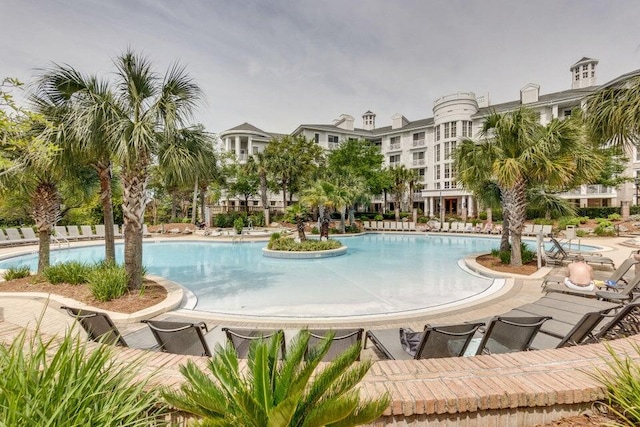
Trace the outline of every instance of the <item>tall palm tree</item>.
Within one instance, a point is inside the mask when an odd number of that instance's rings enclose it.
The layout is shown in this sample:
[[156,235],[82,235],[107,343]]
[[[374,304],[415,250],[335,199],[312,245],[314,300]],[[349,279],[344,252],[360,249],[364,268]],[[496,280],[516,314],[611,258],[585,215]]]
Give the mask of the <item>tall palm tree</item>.
[[586,120],[590,136],[593,141],[600,144],[605,144],[611,142],[615,145],[629,147],[638,143],[640,135],[640,75],[612,86],[605,87],[591,95],[587,100],[587,109]]
[[360,345],[354,345],[323,368],[318,368],[331,343],[331,337],[306,353],[309,336],[308,332],[302,331],[294,340],[282,361],[278,359],[282,335],[278,334],[268,342],[257,342],[249,353],[247,374],[241,371],[236,350],[230,345],[216,348],[216,356],[209,361],[207,373],[190,361],[180,369],[186,380],[179,392],[165,391],[164,396],[171,405],[202,418],[203,425],[261,427],[269,426],[286,427],[309,427],[335,425],[347,427],[370,423],[380,417],[391,401],[388,394],[368,399],[361,399],[357,386],[371,366],[372,361],[356,362],[360,352]]
[[259,190],[261,202],[263,208],[265,223],[268,227],[270,223],[270,216],[268,194],[269,185],[268,180],[269,167],[268,163],[269,157],[263,152],[259,152],[249,157],[246,166],[249,172],[257,174],[260,182],[259,186]]
[[464,139],[455,153],[455,165],[459,181],[468,188],[473,188],[473,183],[495,181],[500,189],[502,208],[507,220],[511,239],[511,265],[522,266],[521,247],[521,235],[526,217],[527,200],[526,189],[542,185],[553,190],[570,188],[579,183],[588,182],[596,178],[602,165],[601,156],[585,138],[581,117],[577,115],[562,120],[554,119],[546,126],[540,125],[537,113],[524,107],[516,111],[503,114],[493,113],[486,118],[482,130],[480,143]]
[[85,76],[70,66],[57,65],[43,72],[38,78],[31,100],[36,110],[48,117],[58,126],[58,131],[67,135],[61,139],[63,157],[70,163],[72,168],[79,163],[89,164],[99,177],[100,187],[100,201],[102,206],[105,229],[105,260],[115,262],[114,220],[112,190],[112,163],[113,149],[107,132],[116,118],[113,106],[114,98],[107,82],[94,76]]

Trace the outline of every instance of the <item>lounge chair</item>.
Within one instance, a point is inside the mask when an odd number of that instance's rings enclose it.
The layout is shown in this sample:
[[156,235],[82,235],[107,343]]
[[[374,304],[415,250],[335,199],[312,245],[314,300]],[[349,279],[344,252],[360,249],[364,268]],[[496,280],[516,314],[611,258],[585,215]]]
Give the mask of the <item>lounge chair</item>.
[[161,351],[176,354],[202,356],[206,356],[211,357],[212,355],[204,336],[203,331],[208,332],[205,322],[195,323],[179,322],[144,320],[151,330],[158,344]]
[[122,234],[120,231],[120,227],[118,224],[114,224],[113,226],[114,232],[114,238],[123,238],[124,226],[123,227]]
[[441,231],[445,232],[449,232],[451,229],[451,224],[448,222],[444,222],[443,224],[442,222],[442,227]]
[[498,224],[494,225],[491,231],[491,234],[497,234],[495,235],[502,234],[503,228],[501,224]]
[[39,238],[36,235],[32,227],[21,227],[20,230],[22,234],[23,238],[24,241],[27,242],[31,243],[35,243],[39,242]]
[[626,305],[611,316],[611,320],[605,325],[590,339],[586,342],[596,342],[609,339],[622,338],[640,333],[640,300],[636,299],[631,303]]
[[570,346],[579,345],[588,339],[592,339],[594,330],[602,321],[609,310],[605,310],[585,313],[582,317],[566,335],[561,339],[547,334],[542,331],[536,335],[531,346],[532,349],[539,349],[560,348]]
[[[624,278],[627,272],[634,266],[640,262],[634,258],[628,258],[609,275],[601,279],[601,280],[615,284],[609,286],[616,286],[628,283]],[[563,283],[566,276],[562,275],[563,276],[550,276],[546,277],[542,285],[545,292],[548,289],[554,289],[556,285]]]
[[441,224],[440,222],[436,222],[431,225],[431,229],[430,231],[436,232],[441,231]]
[[77,225],[70,225],[68,226],[67,227],[67,238],[70,240],[80,240],[82,237],[80,233],[80,231]]
[[556,264],[560,264],[564,262],[570,262],[575,261],[578,256],[582,257],[586,263],[602,265],[609,265],[613,268],[615,268],[614,262],[609,258],[602,256],[587,255],[579,253],[570,253],[553,237],[549,236],[553,246],[552,250],[545,250],[544,252],[547,263]]
[[105,226],[102,224],[98,224],[100,225],[95,225],[95,234],[96,238],[100,239],[104,239],[105,235]]
[[142,233],[143,237],[151,237],[151,233],[148,231],[148,227],[147,224],[143,224],[142,229]]
[[95,234],[94,233],[92,229],[91,225],[81,225],[80,228],[82,235],[83,239],[92,239],[101,238]]
[[63,309],[72,317],[76,319],[87,333],[90,340],[106,344],[126,347],[130,347],[129,339],[135,344],[134,347],[142,349],[153,349],[157,348],[152,336],[143,330],[126,335],[127,341],[119,331],[111,319],[106,313],[64,306],[60,307]]
[[552,231],[552,225],[542,225],[542,227],[541,231],[543,236],[547,236],[551,237]]
[[522,235],[529,236],[535,235],[534,231],[534,225],[532,224],[525,224],[525,225],[522,231]]
[[360,329],[339,329],[335,330],[325,329],[321,329],[307,330],[310,336],[305,354],[305,358],[310,349],[316,346],[325,339],[331,332],[334,334],[328,351],[323,358],[322,361],[328,362],[334,359],[352,346],[361,344],[364,331],[361,327]]
[[286,348],[285,347],[284,332],[282,329],[274,330],[264,330],[240,328],[228,328],[224,327],[222,330],[237,352],[239,358],[246,359],[248,356],[250,348],[252,342],[259,340],[267,340],[276,335],[280,335],[281,343],[281,356],[284,358]]
[[63,238],[68,240],[68,235],[67,230],[65,226],[54,226],[54,236],[59,238]]
[[624,274],[634,265],[638,263],[636,259],[630,258],[622,263],[605,281],[615,283],[604,288],[591,291],[582,291],[566,287],[563,283],[564,278],[552,278],[545,280],[543,289],[547,294],[555,292],[581,296],[599,298],[607,300],[623,302],[632,299],[632,293],[640,284],[640,272],[627,282],[624,278]]
[[7,236],[7,240],[13,243],[14,244],[22,244],[24,243],[23,239],[18,230],[19,229],[13,228],[6,228],[5,232]]
[[366,333],[365,346],[367,340],[371,340],[375,347],[389,359],[401,360],[435,358],[450,357],[458,357],[464,354],[474,334],[485,323],[466,323],[457,325],[435,326],[425,325],[423,332],[414,332],[410,329],[397,329],[371,330]]
[[487,354],[500,354],[528,350],[533,340],[543,324],[552,317],[546,316],[522,317],[507,317],[497,316],[491,320],[476,351],[476,355]]

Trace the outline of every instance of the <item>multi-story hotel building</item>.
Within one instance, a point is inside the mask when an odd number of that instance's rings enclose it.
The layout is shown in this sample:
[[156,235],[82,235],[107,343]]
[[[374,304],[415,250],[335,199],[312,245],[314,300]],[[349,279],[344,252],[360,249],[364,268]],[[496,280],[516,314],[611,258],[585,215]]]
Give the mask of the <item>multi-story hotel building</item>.
[[[519,99],[509,102],[491,105],[488,95],[478,96],[472,92],[460,92],[443,96],[433,102],[433,117],[411,121],[399,113],[392,116],[390,125],[376,128],[376,115],[369,110],[362,115],[362,128],[356,128],[354,116],[343,114],[331,124],[301,124],[291,135],[301,134],[328,150],[335,148],[341,141],[351,138],[367,139],[379,147],[385,158],[385,166],[403,164],[408,168],[417,170],[422,180],[423,189],[414,200],[414,207],[420,207],[427,216],[438,216],[441,205],[446,213],[473,216],[478,208],[473,196],[457,183],[451,155],[461,138],[473,138],[477,135],[485,118],[492,112],[508,112],[525,105],[539,113],[541,123],[545,124],[555,118],[560,118],[570,115],[573,109],[585,107],[587,96],[603,86],[596,85],[598,60],[584,57],[570,67],[571,89],[548,94],[541,94],[539,85],[530,82],[521,89]],[[632,182],[615,189],[598,185],[584,185],[563,195],[578,207],[618,206],[622,200],[638,204],[637,189]],[[241,162],[248,156],[264,149],[270,138],[279,135],[263,131],[246,123],[221,133],[220,137],[225,150],[234,152]],[[632,177],[639,176],[640,164],[640,150],[635,149],[627,154],[630,160],[625,175]],[[639,70],[619,76],[604,86],[613,85],[640,74]],[[281,202],[276,196],[272,200],[272,207],[282,209]],[[377,198],[372,202],[377,209],[381,208],[382,200]]]

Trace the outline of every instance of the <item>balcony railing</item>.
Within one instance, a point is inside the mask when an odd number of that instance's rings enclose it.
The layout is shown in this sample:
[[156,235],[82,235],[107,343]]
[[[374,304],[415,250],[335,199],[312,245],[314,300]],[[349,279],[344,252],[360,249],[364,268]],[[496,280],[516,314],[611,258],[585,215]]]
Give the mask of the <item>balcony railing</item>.
[[401,148],[401,144],[399,142],[397,143],[390,143],[389,145],[389,149],[392,150],[399,150]]
[[425,139],[419,139],[417,140],[413,140],[413,146],[415,147],[424,146],[425,144]]
[[412,164],[413,166],[417,166],[424,165],[425,163],[425,159],[413,159]]
[[328,143],[328,147],[331,151],[332,150],[339,148],[339,142],[330,142]]
[[614,188],[612,187],[601,185],[595,184],[593,185],[588,185],[581,187],[576,188],[566,192],[562,195],[569,196],[592,195],[610,195],[614,194]]

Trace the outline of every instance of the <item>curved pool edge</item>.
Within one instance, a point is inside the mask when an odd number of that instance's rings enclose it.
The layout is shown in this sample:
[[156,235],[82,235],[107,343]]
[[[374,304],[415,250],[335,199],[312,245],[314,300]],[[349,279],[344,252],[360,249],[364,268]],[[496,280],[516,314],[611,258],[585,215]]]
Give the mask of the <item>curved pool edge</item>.
[[486,278],[506,278],[529,279],[541,279],[551,272],[553,268],[548,266],[542,267],[532,274],[530,275],[522,275],[511,273],[497,271],[489,269],[483,266],[476,261],[476,258],[482,255],[486,255],[486,253],[477,253],[468,255],[463,259],[464,263],[468,269]]

